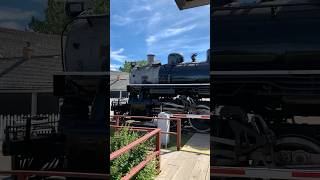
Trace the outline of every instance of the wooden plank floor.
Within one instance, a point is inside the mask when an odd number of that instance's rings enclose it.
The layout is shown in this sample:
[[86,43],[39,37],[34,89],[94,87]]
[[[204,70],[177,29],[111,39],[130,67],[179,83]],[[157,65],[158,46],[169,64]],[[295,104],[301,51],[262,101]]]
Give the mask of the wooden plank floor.
[[161,172],[156,179],[157,180],[206,180],[210,180],[210,155],[208,154],[210,141],[209,142],[210,136],[209,134],[199,134],[195,133],[186,144],[180,151],[171,151],[162,149],[160,158],[161,160]]

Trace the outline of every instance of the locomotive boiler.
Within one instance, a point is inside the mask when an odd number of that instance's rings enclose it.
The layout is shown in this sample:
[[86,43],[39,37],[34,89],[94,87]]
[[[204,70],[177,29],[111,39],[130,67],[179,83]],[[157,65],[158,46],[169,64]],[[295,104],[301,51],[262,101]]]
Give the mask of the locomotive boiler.
[[[5,130],[6,137],[2,149],[3,155],[8,156],[12,156],[12,170],[36,170],[80,172],[109,174],[109,163],[108,154],[109,140],[108,136],[109,132],[109,127],[106,123],[107,117],[107,90],[109,79],[107,71],[107,65],[110,59],[107,55],[109,44],[109,29],[107,25],[109,14],[94,14],[88,11],[90,6],[89,1],[74,1],[70,0],[65,3],[66,12],[71,20],[67,23],[61,36],[62,60],[63,72],[54,74],[53,77],[53,94],[62,100],[59,110],[59,119],[55,124],[49,123],[37,123],[38,119],[32,118],[27,119],[27,123],[19,126],[7,126]],[[34,177],[37,179],[44,179],[44,177]],[[85,179],[83,178],[72,178],[75,179]]]
[[168,56],[168,63],[164,65],[158,64],[153,64],[154,60],[153,61],[154,55],[147,55],[149,56],[148,60],[149,66],[143,67],[144,68],[139,67],[135,67],[131,72],[130,77],[130,84],[184,84],[209,83],[209,68],[210,68],[208,60],[204,62],[196,62],[194,55],[192,62],[188,63],[184,63],[184,57],[177,53],[173,53]]
[[[128,104],[119,113],[125,113],[128,109],[130,115],[154,116],[161,112],[189,114],[209,114],[209,101],[204,101],[205,98],[209,98],[210,59],[208,50],[206,61],[201,62],[197,62],[195,53],[191,58],[191,62],[185,62],[184,58],[181,54],[175,53],[168,54],[168,63],[163,65],[160,63],[155,63],[154,55],[148,55],[148,65],[142,67],[134,66],[130,74],[129,81],[130,84],[126,87],[129,93],[129,99]],[[199,131],[208,131],[209,129],[208,121],[194,120],[188,120],[192,126]],[[117,106],[113,106],[113,110],[119,110]]]
[[213,37],[211,72],[213,108],[215,120],[212,127],[212,160],[216,165],[282,167],[301,167],[305,166],[320,167],[320,140],[318,134],[320,128],[319,118],[314,118],[312,123],[307,118],[303,118],[299,116],[319,116],[320,94],[320,60],[320,38],[319,34],[320,28],[320,5],[317,1],[307,0],[296,1],[292,0],[286,1],[275,0],[241,4],[241,1],[222,1],[213,4],[211,23],[214,24],[211,37]]

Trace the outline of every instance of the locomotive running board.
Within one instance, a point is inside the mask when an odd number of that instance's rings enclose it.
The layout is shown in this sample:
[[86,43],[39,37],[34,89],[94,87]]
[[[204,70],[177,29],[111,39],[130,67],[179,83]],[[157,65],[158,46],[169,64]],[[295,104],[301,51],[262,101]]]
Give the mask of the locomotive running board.
[[210,120],[210,115],[204,114],[201,115],[197,114],[170,114],[170,117],[175,118],[183,118],[198,119],[205,119]]
[[211,136],[211,140],[210,141],[219,143],[228,145],[233,146],[237,145],[236,144],[235,140],[231,139],[217,137],[215,136]]
[[273,179],[297,179],[301,180],[302,179],[306,180],[311,179],[320,179],[320,170],[294,169],[283,169],[263,168],[259,168],[237,167],[229,167],[215,166],[211,166],[210,169],[210,173],[211,177],[233,177],[248,178],[252,178]]
[[210,95],[210,83],[201,83],[197,84],[130,84],[126,87],[129,92],[131,87],[131,89],[135,89],[138,91],[141,89],[149,90],[150,94],[167,95],[175,96],[179,94],[182,95],[188,95],[196,93],[200,94],[199,95],[199,97],[209,97]]
[[320,75],[320,70],[248,70],[232,71],[226,70],[228,71],[211,71],[210,74],[213,75]]
[[198,84],[130,84],[127,86],[210,86],[210,83],[200,83]]

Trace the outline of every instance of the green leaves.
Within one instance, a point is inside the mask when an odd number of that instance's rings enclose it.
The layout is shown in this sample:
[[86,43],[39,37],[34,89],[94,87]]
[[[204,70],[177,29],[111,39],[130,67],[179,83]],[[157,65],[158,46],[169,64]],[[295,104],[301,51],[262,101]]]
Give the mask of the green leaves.
[[[119,68],[120,71],[130,73],[132,68],[131,66],[131,62],[125,61],[123,65],[124,66]],[[140,67],[146,66],[148,62],[145,60],[139,60],[141,61],[136,61],[137,65]]]
[[52,0],[48,0],[48,7],[45,11],[45,20],[43,21],[36,19],[38,18],[32,17],[30,22],[29,24],[29,28],[34,30],[36,32],[50,34],[60,34],[62,31],[67,21],[67,17],[64,12],[64,6],[65,2],[63,1]]
[[[64,27],[69,20],[65,13],[65,1],[57,0],[48,0],[48,6],[46,10],[45,11],[45,19],[42,21],[33,16],[30,21],[28,25],[30,29],[34,30],[36,32],[50,34],[61,34],[63,30]],[[93,11],[95,14],[99,14],[108,13],[109,11],[109,0],[108,2],[104,0],[91,0],[93,4]]]
[[[128,173],[131,169],[145,159],[149,152],[153,151],[155,144],[155,139],[154,137],[139,145],[130,151],[122,155],[111,162],[111,167],[110,172],[112,180],[117,180]],[[127,127],[115,132],[111,136],[110,147],[111,153],[129,144],[143,135],[141,132],[137,132],[129,131],[128,127]],[[156,160],[153,160],[132,179],[141,180],[149,180],[154,179],[157,172],[156,169]]]
[[92,0],[94,5],[94,9],[93,10],[95,14],[101,14],[108,13],[109,11],[110,6],[109,1],[103,0]]

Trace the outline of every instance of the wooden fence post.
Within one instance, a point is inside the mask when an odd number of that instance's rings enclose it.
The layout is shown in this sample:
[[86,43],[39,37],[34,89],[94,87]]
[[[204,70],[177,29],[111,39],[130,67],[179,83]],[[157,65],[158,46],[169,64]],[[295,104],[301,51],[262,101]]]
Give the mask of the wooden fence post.
[[[159,131],[156,136],[156,151],[159,151],[160,153],[161,149],[161,131]],[[161,167],[160,160],[160,155],[161,154],[157,155],[157,162],[158,160],[157,166],[157,170],[159,174],[161,170],[161,169],[160,165]]]
[[181,147],[181,119],[178,119],[177,122],[177,135],[176,139],[177,147],[177,151],[180,151]]

